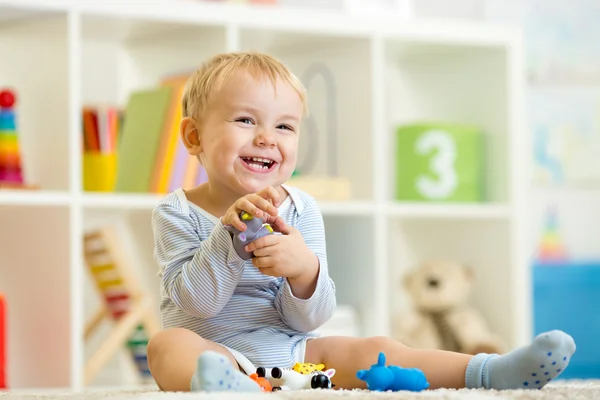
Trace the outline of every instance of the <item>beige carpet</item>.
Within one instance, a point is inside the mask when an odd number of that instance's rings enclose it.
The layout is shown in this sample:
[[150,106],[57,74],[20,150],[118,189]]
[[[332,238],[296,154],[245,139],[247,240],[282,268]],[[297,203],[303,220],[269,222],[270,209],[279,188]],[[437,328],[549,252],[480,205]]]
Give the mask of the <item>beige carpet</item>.
[[106,399],[119,400],[185,400],[189,399],[216,400],[262,400],[266,399],[299,400],[337,400],[341,399],[364,400],[372,399],[425,400],[525,400],[541,399],[556,400],[583,400],[600,399],[600,381],[560,381],[549,385],[541,390],[488,391],[480,390],[438,390],[415,393],[406,392],[386,393],[359,391],[313,390],[287,392],[247,394],[229,392],[215,393],[164,393],[151,390],[135,390],[91,391],[83,393],[60,393],[10,392],[0,392],[0,397],[9,400],[42,399],[50,400],[55,399],[71,399],[94,400]]

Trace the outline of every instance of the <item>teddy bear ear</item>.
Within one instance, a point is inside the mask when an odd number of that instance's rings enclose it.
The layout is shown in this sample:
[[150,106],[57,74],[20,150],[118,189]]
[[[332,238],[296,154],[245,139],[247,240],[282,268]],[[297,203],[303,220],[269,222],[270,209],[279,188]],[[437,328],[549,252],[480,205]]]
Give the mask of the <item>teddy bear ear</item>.
[[410,287],[412,279],[413,279],[414,272],[412,271],[408,271],[402,276],[401,281],[402,286],[404,289],[408,289]]

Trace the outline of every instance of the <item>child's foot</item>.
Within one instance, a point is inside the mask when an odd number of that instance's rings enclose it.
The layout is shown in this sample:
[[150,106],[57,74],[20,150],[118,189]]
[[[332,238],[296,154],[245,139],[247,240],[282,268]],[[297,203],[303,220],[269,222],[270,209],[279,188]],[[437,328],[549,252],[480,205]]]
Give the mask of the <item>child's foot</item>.
[[530,345],[519,348],[503,355],[491,355],[483,353],[474,356],[467,368],[466,377],[466,388],[507,389],[540,389],[557,376],[566,368],[576,348],[573,338],[562,331],[555,330],[538,335]]
[[259,391],[261,390],[258,384],[247,376],[232,366],[227,357],[212,351],[206,351],[198,358],[196,370],[191,381],[191,391],[204,391],[208,392],[217,391]]

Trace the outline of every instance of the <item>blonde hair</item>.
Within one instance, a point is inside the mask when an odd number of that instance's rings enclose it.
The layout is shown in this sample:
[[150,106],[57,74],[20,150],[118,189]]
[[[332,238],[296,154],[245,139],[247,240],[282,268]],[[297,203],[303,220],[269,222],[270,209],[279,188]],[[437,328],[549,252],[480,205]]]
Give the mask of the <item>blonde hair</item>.
[[300,97],[304,108],[304,114],[307,113],[306,91],[300,80],[280,61],[269,55],[256,52],[233,52],[215,55],[200,66],[187,82],[182,101],[182,116],[198,117],[206,111],[213,95],[219,91],[225,81],[241,70],[249,71],[256,79],[261,75],[270,79],[274,87],[278,77],[290,84]]

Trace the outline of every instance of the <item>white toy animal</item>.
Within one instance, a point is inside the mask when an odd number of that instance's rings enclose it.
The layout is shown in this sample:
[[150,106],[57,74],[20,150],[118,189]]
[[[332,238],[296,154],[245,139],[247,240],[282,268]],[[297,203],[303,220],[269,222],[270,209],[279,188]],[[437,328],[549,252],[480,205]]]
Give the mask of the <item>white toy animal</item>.
[[275,367],[270,369],[259,367],[257,371],[258,376],[267,378],[273,386],[273,391],[280,390],[324,389],[330,389],[334,387],[331,380],[335,373],[335,369],[328,369],[324,371],[314,371],[309,374],[302,374],[292,369]]

